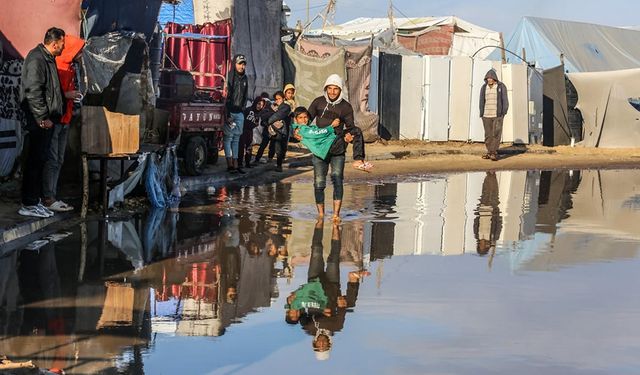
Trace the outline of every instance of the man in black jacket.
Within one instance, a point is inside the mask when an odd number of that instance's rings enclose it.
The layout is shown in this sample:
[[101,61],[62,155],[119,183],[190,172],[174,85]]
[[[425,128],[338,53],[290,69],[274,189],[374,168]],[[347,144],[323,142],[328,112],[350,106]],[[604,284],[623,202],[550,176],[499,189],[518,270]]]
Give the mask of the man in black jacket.
[[485,75],[485,84],[482,86],[480,96],[480,116],[482,117],[485,133],[485,144],[488,152],[482,157],[485,159],[498,160],[497,152],[501,141],[504,116],[506,115],[509,107],[508,95],[506,86],[498,80],[496,72],[492,69]]
[[245,72],[247,60],[244,55],[239,54],[234,57],[233,61],[235,65],[233,70],[229,72],[226,82],[227,87],[226,108],[229,116],[228,120],[223,129],[224,135],[224,150],[229,172],[234,173],[245,173],[238,165],[239,153],[239,141],[243,132],[244,120],[244,110],[246,105],[248,92],[248,79]]
[[53,212],[42,205],[40,200],[43,194],[43,170],[49,151],[51,133],[55,122],[59,122],[64,112],[64,97],[59,80],[55,61],[55,57],[61,54],[65,45],[65,32],[57,28],[50,28],[45,35],[43,44],[40,44],[30,51],[25,59],[22,74],[22,84],[20,94],[22,109],[26,112],[28,134],[27,139],[27,153],[22,188],[22,206],[19,211],[19,215],[45,218],[53,216]]
[[[316,204],[319,216],[323,217],[325,212],[324,199],[324,192],[326,185],[326,176],[330,166],[333,185],[333,220],[340,220],[340,213],[343,195],[343,184],[345,160],[345,155],[348,143],[354,143],[353,151],[354,167],[364,170],[371,164],[364,162],[365,155],[364,150],[364,139],[361,131],[355,124],[353,108],[343,97],[343,81],[338,75],[334,74],[328,77],[324,87],[325,93],[313,101],[308,109],[310,116],[310,122],[314,121],[318,127],[323,128],[330,126],[334,128],[337,137],[332,145],[327,158],[323,160],[314,155],[312,159],[314,168],[314,187]],[[302,139],[297,135],[298,140]]]

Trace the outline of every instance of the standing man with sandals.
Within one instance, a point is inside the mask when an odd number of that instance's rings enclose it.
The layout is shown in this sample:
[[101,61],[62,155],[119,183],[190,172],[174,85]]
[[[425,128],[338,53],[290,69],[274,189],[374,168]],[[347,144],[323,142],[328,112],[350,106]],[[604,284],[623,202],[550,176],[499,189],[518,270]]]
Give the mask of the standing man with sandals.
[[499,161],[497,153],[501,142],[504,116],[507,114],[509,107],[508,95],[506,86],[498,80],[496,72],[493,70],[488,71],[485,77],[485,84],[482,86],[480,94],[480,115],[483,121],[485,133],[485,143],[487,150],[487,154],[483,155],[483,159],[490,159],[494,161]]
[[[319,128],[333,127],[337,137],[333,143],[325,160],[315,155],[312,158],[314,170],[314,186],[315,200],[319,218],[324,217],[325,213],[324,191],[326,187],[326,176],[331,166],[331,177],[333,184],[333,221],[340,221],[340,213],[342,204],[345,157],[347,145],[353,143],[354,162],[353,167],[367,172],[373,166],[365,161],[364,140],[362,132],[355,124],[355,119],[352,106],[343,97],[343,80],[335,74],[328,77],[324,87],[324,95],[315,99],[308,109],[310,122],[314,121]],[[302,139],[297,135],[298,140]]]

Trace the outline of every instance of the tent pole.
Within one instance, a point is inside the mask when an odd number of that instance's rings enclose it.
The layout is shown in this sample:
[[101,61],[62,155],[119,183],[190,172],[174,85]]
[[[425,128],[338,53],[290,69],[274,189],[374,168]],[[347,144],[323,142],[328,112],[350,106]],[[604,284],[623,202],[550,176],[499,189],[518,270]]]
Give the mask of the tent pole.
[[504,41],[503,34],[504,33],[500,32],[500,38],[501,56],[502,64],[506,64],[507,63],[506,56],[506,52],[504,46]]

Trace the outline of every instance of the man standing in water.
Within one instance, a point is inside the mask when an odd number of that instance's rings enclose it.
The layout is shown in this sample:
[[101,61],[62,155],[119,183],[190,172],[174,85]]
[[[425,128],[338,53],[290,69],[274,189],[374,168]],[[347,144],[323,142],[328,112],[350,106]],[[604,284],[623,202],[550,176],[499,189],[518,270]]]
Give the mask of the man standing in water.
[[[333,220],[339,222],[343,196],[343,184],[346,148],[349,143],[354,143],[354,168],[366,171],[371,168],[371,164],[365,162],[364,139],[361,131],[356,125],[352,106],[343,97],[343,81],[338,75],[332,74],[326,81],[324,88],[324,95],[317,98],[312,102],[308,110],[309,114],[309,122],[315,121],[317,128],[334,127],[336,137],[326,158],[322,159],[314,155],[312,158],[314,170],[314,184],[315,200],[319,218],[325,217],[324,191],[326,187],[326,176],[331,165],[331,177],[333,184]],[[302,140],[298,135],[297,139]]]
[[480,116],[482,117],[485,133],[485,143],[487,150],[487,154],[483,155],[483,159],[490,159],[494,161],[498,161],[497,153],[501,141],[504,116],[508,113],[509,104],[506,86],[498,80],[496,72],[493,70],[488,71],[485,77],[485,84],[482,86],[480,94]]

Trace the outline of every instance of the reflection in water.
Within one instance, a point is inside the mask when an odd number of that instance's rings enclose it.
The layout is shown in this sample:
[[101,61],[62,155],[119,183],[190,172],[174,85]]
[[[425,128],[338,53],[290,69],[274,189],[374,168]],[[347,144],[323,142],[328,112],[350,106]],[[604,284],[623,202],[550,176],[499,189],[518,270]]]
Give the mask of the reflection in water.
[[474,224],[474,231],[477,242],[477,253],[480,255],[486,255],[490,251],[495,252],[496,243],[500,236],[502,227],[502,219],[499,206],[499,190],[498,183],[495,172],[487,172],[482,188],[482,193],[478,207]]
[[[473,275],[486,271],[486,254],[495,289],[516,281],[537,291],[538,278],[528,285],[516,276],[525,271],[553,271],[556,278],[569,277],[564,267],[576,267],[576,283],[590,283],[589,275],[577,276],[589,264],[602,274],[600,262],[605,261],[620,266],[637,257],[640,243],[639,219],[640,171],[535,172],[504,171],[450,175],[409,182],[345,186],[345,208],[350,209],[343,224],[324,231],[325,222],[315,222],[312,184],[275,184],[220,190],[216,196],[195,197],[177,212],[154,210],[130,219],[92,222],[66,238],[53,241],[36,251],[22,250],[0,258],[0,352],[15,361],[32,360],[44,368],[64,368],[67,373],[171,373],[180,371],[167,362],[172,350],[182,354],[175,365],[187,360],[186,351],[202,348],[208,352],[189,364],[189,373],[210,373],[213,368],[224,368],[221,372],[253,372],[252,363],[269,362],[280,353],[289,353],[285,359],[304,365],[310,355],[344,366],[349,363],[342,353],[354,355],[352,342],[370,326],[383,336],[362,344],[361,353],[376,353],[371,360],[400,364],[399,357],[423,363],[413,372],[422,373],[431,368],[417,359],[423,356],[409,348],[400,356],[392,346],[394,333],[407,335],[412,347],[421,347],[423,340],[436,340],[464,327],[490,343],[493,332],[481,332],[454,313],[437,315],[439,311],[469,310],[469,296],[457,301],[459,289],[447,289],[447,284],[479,282]],[[506,319],[495,311],[508,311],[522,302],[507,289],[504,301],[485,300],[485,316],[496,316],[493,331]],[[414,321],[428,328],[418,340],[403,321]],[[375,284],[361,286],[366,268],[375,271]],[[358,315],[342,333],[346,319],[355,306],[358,297]],[[616,318],[623,321],[638,314],[634,307]],[[291,326],[282,323],[282,305],[288,305],[284,318]],[[625,306],[623,297],[608,304]],[[432,315],[438,322],[424,323],[424,318]],[[390,353],[370,348],[378,343]],[[444,255],[449,257],[419,257],[415,255]],[[568,301],[553,300],[560,308]],[[447,367],[432,368],[447,373]],[[458,341],[453,347],[464,348]]]
[[350,272],[347,287],[346,295],[342,295],[340,283],[340,253],[342,246],[342,236],[340,226],[333,224],[331,238],[331,247],[325,267],[323,245],[324,221],[317,221],[314,230],[311,247],[311,257],[308,272],[307,282],[291,293],[287,298],[285,321],[290,324],[300,323],[306,333],[313,336],[312,347],[318,360],[324,360],[329,359],[332,346],[333,335],[343,329],[346,316],[347,309],[355,307],[359,285],[359,280],[366,272]]

